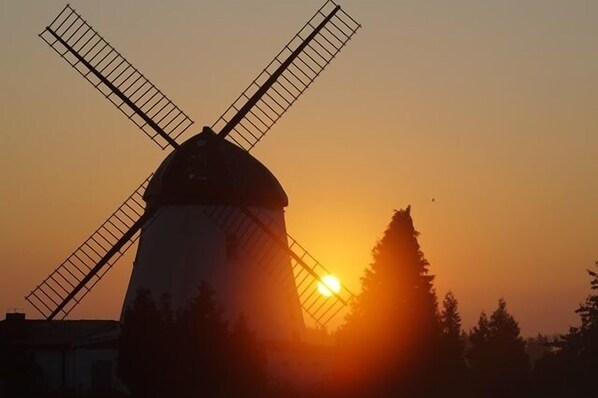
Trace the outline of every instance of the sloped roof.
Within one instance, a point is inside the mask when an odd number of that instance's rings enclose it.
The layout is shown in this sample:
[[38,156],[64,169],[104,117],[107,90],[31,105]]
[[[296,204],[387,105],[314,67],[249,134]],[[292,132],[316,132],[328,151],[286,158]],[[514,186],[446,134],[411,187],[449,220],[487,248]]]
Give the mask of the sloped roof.
[[24,320],[8,320],[0,321],[0,346],[19,347],[76,347],[116,341],[119,334],[119,322],[110,320]]
[[156,171],[147,188],[144,197],[147,202],[163,205],[194,205],[198,204],[217,205],[235,205],[256,206],[270,208],[281,208],[288,205],[288,198],[281,185],[271,172],[248,152],[228,141],[220,138],[207,127],[203,132],[189,139],[167,157]]

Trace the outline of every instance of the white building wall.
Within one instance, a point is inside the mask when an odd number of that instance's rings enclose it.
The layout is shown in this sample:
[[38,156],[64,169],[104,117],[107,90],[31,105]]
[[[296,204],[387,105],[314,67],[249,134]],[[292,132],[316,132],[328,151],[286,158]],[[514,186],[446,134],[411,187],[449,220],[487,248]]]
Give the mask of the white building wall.
[[[189,300],[197,295],[197,288],[203,279],[216,293],[216,299],[224,308],[226,317],[234,322],[240,314],[244,315],[250,327],[264,339],[287,340],[302,338],[304,331],[302,313],[292,273],[290,258],[286,252],[280,252],[275,262],[278,275],[275,279],[259,264],[251,257],[244,255],[243,242],[239,243],[238,259],[228,258],[226,251],[226,234],[204,212],[204,205],[166,206],[148,228],[143,229],[129,287],[125,299],[124,306],[132,304],[139,288],[149,289],[157,303],[165,293],[170,293],[174,309],[184,307]],[[280,238],[286,242],[286,235],[283,209],[258,209],[265,213],[281,227]],[[280,278],[291,281],[292,286],[284,286]],[[272,248],[265,246],[264,251]],[[241,236],[237,239],[249,239]]]

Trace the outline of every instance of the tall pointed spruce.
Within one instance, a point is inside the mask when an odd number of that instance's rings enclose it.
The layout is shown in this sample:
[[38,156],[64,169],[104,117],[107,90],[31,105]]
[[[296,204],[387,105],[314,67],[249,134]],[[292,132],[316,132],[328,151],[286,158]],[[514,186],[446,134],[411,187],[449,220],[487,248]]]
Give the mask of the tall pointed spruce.
[[455,359],[460,359],[464,353],[464,344],[461,338],[461,317],[458,310],[458,303],[452,291],[449,291],[445,296],[443,300],[443,309],[440,315],[443,339],[447,341],[452,347],[451,347],[454,352]]
[[465,360],[465,343],[461,325],[461,317],[458,310],[458,301],[450,290],[445,296],[442,303],[443,308],[440,314],[440,318],[442,334],[437,352],[438,370],[437,384],[443,392],[445,396],[464,396],[466,388],[466,380],[467,368]]
[[419,233],[415,230],[409,207],[403,210],[396,211],[382,238],[373,249],[373,261],[362,278],[362,290],[354,303],[351,313],[338,334],[339,350],[339,380],[346,383],[350,380],[352,393],[359,395],[364,389],[368,393],[395,394],[413,390],[422,391],[418,388],[427,383],[422,380],[430,375],[437,342],[441,333],[438,315],[437,300],[433,286],[433,276],[428,272],[429,263],[425,258],[417,239]]

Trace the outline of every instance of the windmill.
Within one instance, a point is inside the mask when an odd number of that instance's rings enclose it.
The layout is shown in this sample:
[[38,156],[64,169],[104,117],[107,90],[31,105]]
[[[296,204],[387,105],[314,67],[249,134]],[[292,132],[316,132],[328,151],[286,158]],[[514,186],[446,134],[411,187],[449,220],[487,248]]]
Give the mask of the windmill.
[[39,36],[162,149],[173,149],[156,171],[143,181],[114,213],[25,298],[47,319],[63,319],[76,307],[134,242],[140,237],[132,274],[123,306],[131,302],[138,288],[147,288],[156,296],[169,292],[175,306],[183,305],[193,295],[200,280],[207,280],[216,291],[226,310],[236,314],[242,312],[256,324],[266,322],[278,337],[298,332],[303,325],[303,311],[321,325],[326,325],[347,304],[353,294],[345,288],[328,296],[317,293],[318,285],[329,272],[286,232],[284,213],[288,198],[276,178],[249,152],[312,83],[359,29],[360,25],[335,3],[330,0],[325,3],[239,96],[213,125],[181,143],[176,140],[194,123],[189,117],[113,47],[79,14],[68,4]]

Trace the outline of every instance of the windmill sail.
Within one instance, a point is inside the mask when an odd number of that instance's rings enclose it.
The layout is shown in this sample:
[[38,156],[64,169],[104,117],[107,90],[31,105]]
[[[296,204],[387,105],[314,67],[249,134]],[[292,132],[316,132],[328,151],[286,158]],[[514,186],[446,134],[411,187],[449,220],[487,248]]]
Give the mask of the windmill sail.
[[328,0],[269,64],[213,125],[212,129],[248,151],[252,149],[266,133],[303,93],[347,43],[361,26],[332,1]]
[[[249,152],[264,135],[313,82],[360,28],[359,24],[332,1],[328,0],[216,122],[212,128]],[[178,149],[177,138],[193,124],[192,120],[103,38],[68,4],[40,35],[42,39],[164,150],[169,145]],[[318,285],[329,272],[265,213],[244,207],[207,206],[205,211],[226,233],[245,238],[240,240],[244,250],[284,287],[295,291],[303,308],[319,325],[324,325],[348,304],[353,295],[345,287],[327,297],[318,293]],[[65,318],[126,251],[138,237],[140,229],[152,221],[159,210],[158,206],[146,208],[142,196],[148,185],[151,175],[132,194],[96,231],[25,298],[47,319]],[[290,258],[294,278],[276,267],[282,253]]]
[[101,279],[114,264],[128,249],[138,239],[138,230],[154,216],[154,211],[145,211],[145,203],[142,196],[151,178],[151,174],[100,227],[61,264],[30,293],[25,297],[45,318],[50,319],[57,317],[63,320],[72,310]]
[[89,25],[73,8],[68,4],[54,20],[39,36],[65,60],[108,99],[147,135],[163,149],[170,145],[177,148],[176,139],[194,123],[190,118]]
[[[362,26],[332,1],[328,0],[213,125],[212,129],[249,152],[314,81],[357,31]],[[305,312],[319,324],[324,325],[349,303],[353,295],[346,287],[328,297],[318,293],[318,285],[329,272],[300,245],[263,212],[257,213],[245,207],[234,208],[210,205],[204,212],[228,234],[246,237],[240,240],[249,255],[286,288],[297,289],[301,305]],[[290,256],[295,281],[289,281],[274,265],[282,250]],[[281,230],[285,238],[280,240]]]
[[[285,232],[285,229],[275,223],[265,212],[244,207],[214,206],[207,206],[204,212],[228,235],[236,236],[244,251],[272,277],[276,279],[283,288],[297,291],[302,308],[318,325],[325,325],[350,303],[353,295],[346,287],[342,286],[339,292],[331,292],[331,296],[324,296],[318,292],[318,285],[326,275],[330,275],[329,271],[304,249],[298,242]],[[290,257],[294,280],[289,280],[288,276],[280,266],[279,259],[282,252]]]

